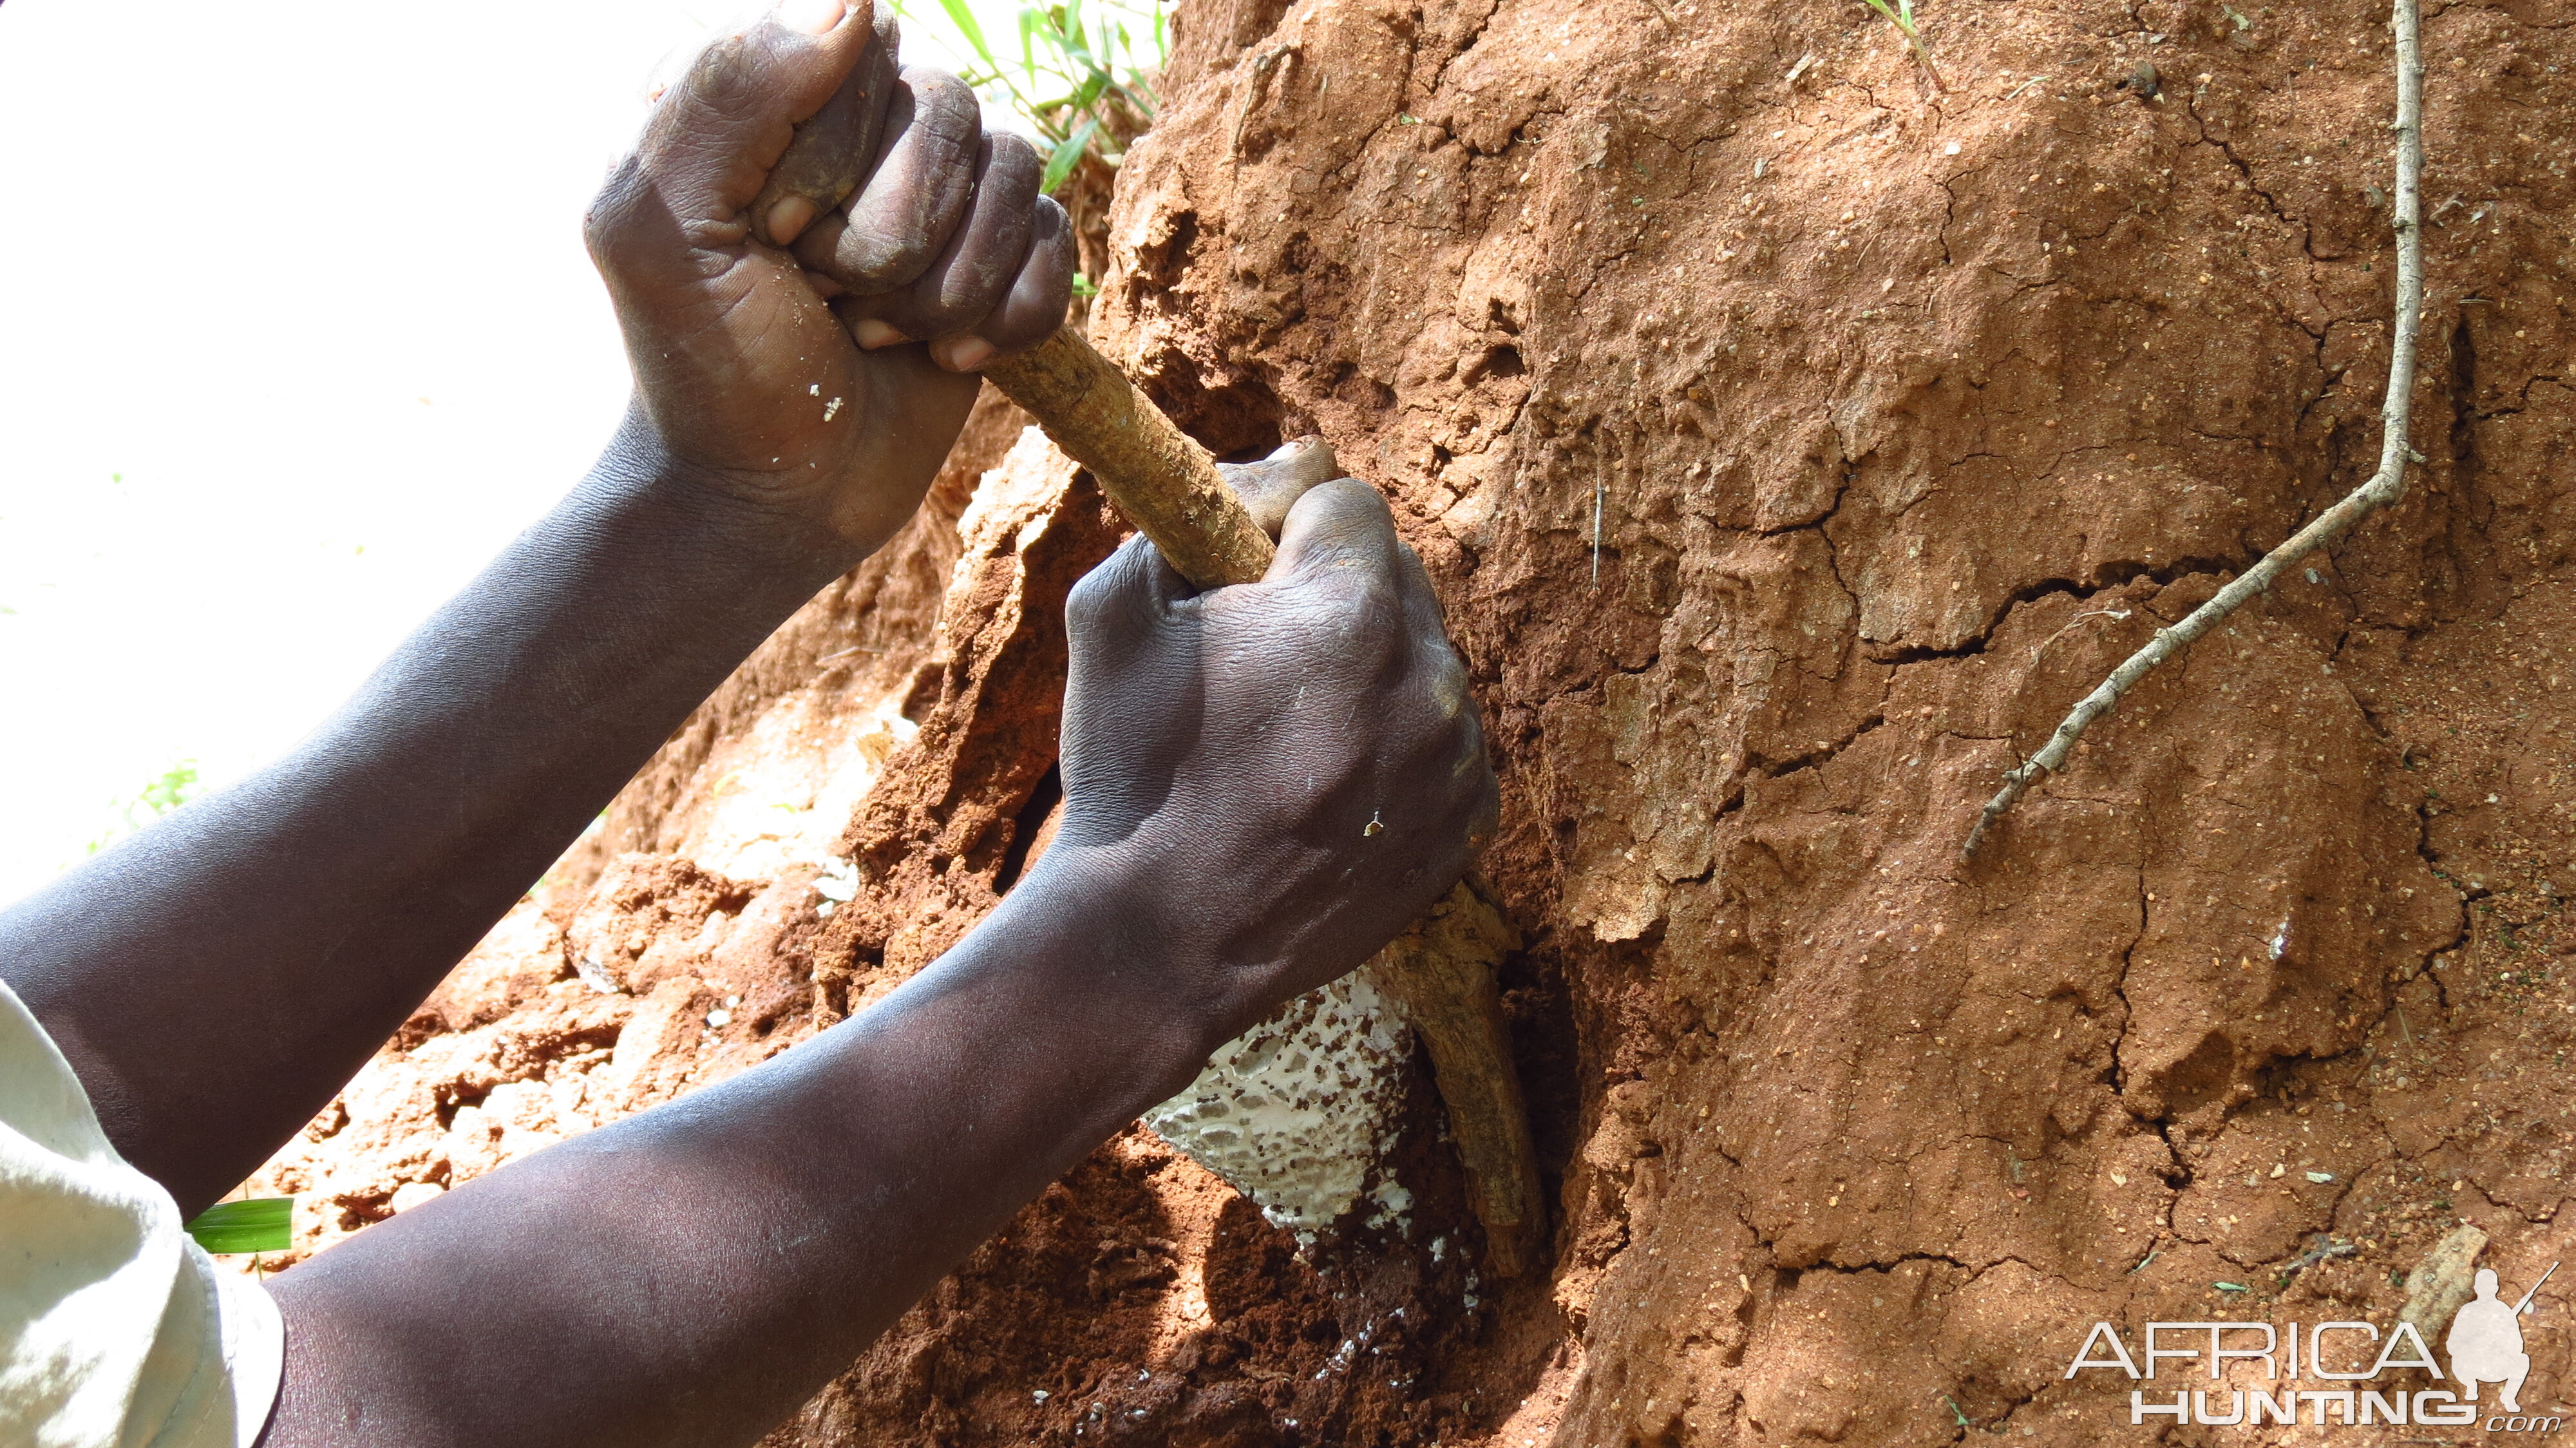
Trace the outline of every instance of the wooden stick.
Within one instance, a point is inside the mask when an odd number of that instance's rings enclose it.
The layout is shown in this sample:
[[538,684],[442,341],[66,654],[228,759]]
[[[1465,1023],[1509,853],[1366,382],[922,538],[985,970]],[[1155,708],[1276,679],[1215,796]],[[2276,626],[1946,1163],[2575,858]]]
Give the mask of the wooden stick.
[[2383,409],[2382,454],[2371,479],[2276,548],[2179,623],[2160,630],[2077,705],[2036,755],[2004,776],[2003,788],[1983,807],[1962,848],[1962,859],[1972,859],[1990,827],[2044,774],[2060,769],[2073,745],[2095,719],[2109,711],[2149,671],[2197,639],[2270,584],[2285,568],[2331,543],[2367,515],[2396,501],[2402,494],[2406,465],[2424,460],[2407,445],[2423,284],[2420,189],[2423,155],[2421,127],[2421,67],[2416,0],[2395,0],[2393,15],[2397,72],[2396,183],[2392,220],[2397,248],[2391,367]]
[[1498,1279],[1516,1276],[1537,1255],[1536,1235],[1544,1224],[1544,1203],[1522,1094],[1512,1058],[1493,965],[1519,940],[1495,908],[1464,881],[1365,967],[1427,1044],[1454,1141],[1470,1179],[1471,1201],[1488,1236],[1487,1270]]
[[[1471,1179],[1473,1203],[1488,1238],[1488,1270],[1496,1277],[1516,1276],[1534,1256],[1545,1209],[1522,1097],[1493,970],[1514,939],[1498,912],[1463,882],[1366,966],[1428,1047],[1455,1143]],[[1210,454],[1180,430],[1080,334],[1067,326],[1033,349],[988,363],[983,374],[1030,415],[1067,455],[1090,471],[1108,496],[1193,584],[1203,589],[1258,580],[1266,574],[1276,547],[1220,475]]]
[[1194,586],[1203,589],[1261,580],[1276,549],[1218,472],[1212,456],[1180,430],[1081,334],[1068,325],[1026,352],[994,359],[983,374],[1032,417],[1069,457],[1090,471],[1112,500]]

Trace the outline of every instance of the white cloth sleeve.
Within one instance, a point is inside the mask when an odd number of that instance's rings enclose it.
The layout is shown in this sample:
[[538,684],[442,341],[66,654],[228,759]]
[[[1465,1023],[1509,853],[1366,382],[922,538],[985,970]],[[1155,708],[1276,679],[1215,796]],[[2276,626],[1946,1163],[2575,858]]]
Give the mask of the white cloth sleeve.
[[159,1184],[127,1164],[107,1141],[83,1089],[57,1046],[4,982],[0,982],[0,1443],[38,1448],[250,1448],[265,1424],[282,1373],[283,1325],[273,1302],[254,1280],[220,1270],[185,1233],[175,1201]]

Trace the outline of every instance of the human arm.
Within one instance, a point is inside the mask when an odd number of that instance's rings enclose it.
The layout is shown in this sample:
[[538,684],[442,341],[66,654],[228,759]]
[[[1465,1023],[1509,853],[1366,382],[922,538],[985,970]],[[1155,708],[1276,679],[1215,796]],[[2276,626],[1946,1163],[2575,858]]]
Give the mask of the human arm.
[[518,1443],[715,1445],[753,1442],[838,1371],[940,1275],[1116,1127],[1185,1084],[1210,1051],[1274,1005],[1357,965],[1455,880],[1493,819],[1494,781],[1428,586],[1373,491],[1344,479],[1301,496],[1269,582],[1194,596],[1140,539],[1088,578],[1068,608],[1073,654],[1061,748],[1067,813],[1054,843],[967,941],[860,1016],[730,1081],[532,1155],[378,1225],[273,1282],[289,1324],[289,1366],[270,1448]]
[[[70,1058],[115,1144],[194,1212],[239,1181],[321,1106],[725,674],[811,593],[876,547],[912,512],[971,405],[977,379],[944,369],[970,346],[1027,346],[1060,320],[1070,280],[1069,238],[1033,185],[977,185],[998,163],[967,101],[897,124],[909,87],[862,98],[886,111],[879,164],[846,207],[804,229],[908,239],[856,268],[825,252],[806,265],[749,237],[745,215],[799,120],[852,100],[872,42],[869,17],[821,0],[722,40],[659,103],[642,141],[594,205],[589,240],[617,304],[637,376],[637,402],[593,474],[406,643],[330,722],[253,779],[178,814],[0,914],[0,970]],[[900,299],[931,290],[950,303],[929,345],[856,346],[857,288]],[[1010,270],[993,261],[1015,195],[1024,246]]]

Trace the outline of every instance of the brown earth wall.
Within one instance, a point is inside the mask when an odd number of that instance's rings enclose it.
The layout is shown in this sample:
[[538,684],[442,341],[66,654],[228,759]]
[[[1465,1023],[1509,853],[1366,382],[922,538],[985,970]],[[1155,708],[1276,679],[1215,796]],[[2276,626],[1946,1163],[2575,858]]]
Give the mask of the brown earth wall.
[[[2576,330],[2567,308],[2576,22],[2540,0],[2427,11],[2427,287],[2408,494],[2143,684],[1965,865],[1958,845],[2000,776],[2120,659],[2369,474],[2388,362],[2391,43],[2377,7],[2079,0],[1926,5],[1936,92],[1888,24],[1856,3],[1187,1],[1161,119],[1122,170],[1093,335],[1209,446],[1239,456],[1313,430],[1393,502],[1470,662],[1504,786],[1504,831],[1483,865],[1527,941],[1503,977],[1555,1219],[1544,1271],[1487,1282],[1432,1093],[1417,1085],[1397,1170],[1420,1200],[1403,1227],[1349,1230],[1308,1254],[1139,1127],[1053,1187],[772,1440],[776,1444],[1904,1444],[1996,1434],[2042,1442],[2466,1441],[2448,1429],[2134,1428],[2118,1373],[2061,1376],[2091,1324],[2212,1320],[2393,1323],[2436,1240],[2474,1224],[2513,1296],[2565,1256],[2575,872]],[[305,1251],[527,1149],[744,1067],[840,1019],[950,945],[1023,870],[1050,811],[1063,590],[1119,536],[1093,488],[988,407],[917,527],[773,639],[261,1184],[305,1195]],[[846,811],[802,857],[721,822],[729,779]],[[2537,1297],[2525,1406],[2570,1402],[2571,1274]],[[860,766],[875,788],[838,802],[826,776]]]

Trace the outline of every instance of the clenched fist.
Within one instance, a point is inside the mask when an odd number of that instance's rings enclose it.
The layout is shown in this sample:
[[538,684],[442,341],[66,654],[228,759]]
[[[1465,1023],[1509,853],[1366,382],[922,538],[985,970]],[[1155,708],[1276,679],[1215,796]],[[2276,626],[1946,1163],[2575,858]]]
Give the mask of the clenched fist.
[[639,420],[670,459],[726,493],[821,526],[861,549],[873,548],[909,518],[963,424],[985,359],[1039,342],[1064,319],[1075,253],[1063,210],[1037,192],[1042,168],[1032,148],[1014,136],[984,133],[975,96],[952,75],[897,65],[894,24],[875,21],[868,0],[788,0],[758,21],[713,43],[657,101],[641,141],[606,183],[586,219],[587,242],[613,296],[637,384]]
[[1121,901],[1132,928],[1163,957],[1175,994],[1194,1001],[1212,1049],[1288,998],[1352,970],[1450,889],[1494,830],[1498,794],[1465,674],[1420,561],[1396,536],[1387,505],[1369,485],[1341,476],[1329,451],[1316,441],[1251,466],[1226,468],[1229,480],[1281,546],[1262,581],[1196,593],[1143,536],[1132,539],[1076,587],[1068,603],[1071,666],[1060,738],[1066,816],[1035,871],[1039,886]]

